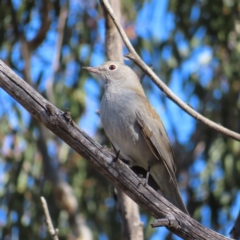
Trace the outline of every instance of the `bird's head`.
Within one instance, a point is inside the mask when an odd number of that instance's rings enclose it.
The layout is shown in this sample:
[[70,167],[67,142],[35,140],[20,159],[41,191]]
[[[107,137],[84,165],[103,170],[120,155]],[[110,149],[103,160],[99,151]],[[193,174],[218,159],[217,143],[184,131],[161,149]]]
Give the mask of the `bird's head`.
[[140,82],[137,76],[133,70],[129,67],[119,62],[112,61],[108,61],[97,67],[83,67],[83,69],[85,69],[99,77],[101,79],[102,79],[105,86],[106,87],[110,85],[115,86],[120,86],[124,87],[137,86],[141,83]]

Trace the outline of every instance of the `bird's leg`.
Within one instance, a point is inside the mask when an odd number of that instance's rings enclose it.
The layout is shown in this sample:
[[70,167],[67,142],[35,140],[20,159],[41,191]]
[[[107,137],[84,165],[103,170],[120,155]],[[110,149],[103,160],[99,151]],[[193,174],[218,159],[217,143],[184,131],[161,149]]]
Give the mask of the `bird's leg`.
[[120,152],[120,151],[119,149],[116,153],[116,155],[113,159],[113,162],[116,162],[118,160]]
[[149,165],[147,170],[146,179],[145,185],[147,185],[148,184],[150,172],[151,166]]
[[118,159],[120,154],[120,150],[117,150],[113,144],[111,143],[112,146],[114,151],[116,154],[117,155],[113,158],[113,162],[116,162]]

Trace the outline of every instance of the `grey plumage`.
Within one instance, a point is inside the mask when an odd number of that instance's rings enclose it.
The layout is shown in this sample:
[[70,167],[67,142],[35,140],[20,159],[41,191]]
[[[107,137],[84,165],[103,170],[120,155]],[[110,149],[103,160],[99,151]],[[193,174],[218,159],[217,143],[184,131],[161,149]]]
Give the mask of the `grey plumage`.
[[131,166],[139,166],[147,170],[150,166],[150,173],[160,189],[161,194],[172,203],[184,212],[189,214],[183,202],[179,192],[175,175],[176,168],[171,145],[161,119],[151,105],[146,97],[137,75],[129,67],[118,62],[109,61],[98,67],[84,67],[89,71],[99,76],[104,81],[105,90],[101,104],[100,115],[102,124],[106,133],[116,150],[120,150],[120,155],[123,159],[128,160]]

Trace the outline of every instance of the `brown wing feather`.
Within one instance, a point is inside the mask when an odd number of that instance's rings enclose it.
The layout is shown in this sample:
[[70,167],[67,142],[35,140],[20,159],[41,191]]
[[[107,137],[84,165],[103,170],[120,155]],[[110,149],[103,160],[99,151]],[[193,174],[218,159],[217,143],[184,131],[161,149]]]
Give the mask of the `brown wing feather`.
[[[175,169],[175,165],[172,159],[170,158],[171,159],[171,163],[168,162],[169,158],[166,154],[165,155],[166,151],[167,150],[163,149],[162,144],[159,143],[158,139],[156,139],[155,135],[145,123],[139,113],[137,113],[137,122],[139,125],[141,129],[141,132],[148,146],[157,160],[162,160],[166,169],[167,170],[170,177],[170,181],[171,179],[176,187],[177,187],[177,185],[175,179],[175,172],[174,174]],[[170,143],[167,143],[167,145],[169,144],[170,149],[171,147]],[[167,141],[169,141],[168,139],[167,137]],[[161,131],[161,129],[158,130]]]

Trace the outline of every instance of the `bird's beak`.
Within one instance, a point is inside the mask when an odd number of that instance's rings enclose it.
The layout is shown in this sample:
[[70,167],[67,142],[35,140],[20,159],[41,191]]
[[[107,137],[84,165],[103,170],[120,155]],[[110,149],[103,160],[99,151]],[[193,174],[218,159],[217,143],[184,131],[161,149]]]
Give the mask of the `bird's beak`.
[[100,74],[99,68],[97,67],[91,67],[87,66],[89,67],[83,67],[83,69],[85,69],[90,72],[96,74]]

